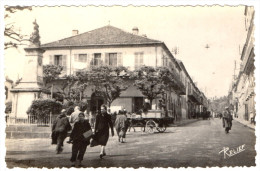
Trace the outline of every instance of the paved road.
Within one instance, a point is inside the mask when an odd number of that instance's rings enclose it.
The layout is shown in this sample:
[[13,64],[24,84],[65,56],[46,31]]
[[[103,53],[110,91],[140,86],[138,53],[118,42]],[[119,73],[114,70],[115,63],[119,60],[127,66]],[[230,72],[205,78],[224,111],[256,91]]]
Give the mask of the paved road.
[[[103,159],[99,159],[99,147],[88,148],[83,161],[84,167],[149,167],[196,167],[217,166],[221,167],[226,166],[255,166],[255,159],[256,151],[254,150],[255,142],[255,137],[254,130],[248,128],[235,121],[233,122],[233,126],[230,133],[226,134],[221,126],[221,120],[216,118],[213,120],[203,120],[181,127],[172,127],[167,129],[165,133],[146,134],[141,132],[131,132],[127,134],[127,143],[121,143],[117,142],[117,137],[110,138],[107,147],[107,156]],[[6,142],[7,152],[6,159],[7,167],[46,167],[50,168],[57,167],[70,167],[71,145],[66,144],[62,154],[55,154],[55,146],[50,146],[50,139],[38,139],[22,140],[8,139]],[[235,149],[244,144],[243,151],[231,157],[224,158],[224,153],[219,153],[225,146],[231,149]]]

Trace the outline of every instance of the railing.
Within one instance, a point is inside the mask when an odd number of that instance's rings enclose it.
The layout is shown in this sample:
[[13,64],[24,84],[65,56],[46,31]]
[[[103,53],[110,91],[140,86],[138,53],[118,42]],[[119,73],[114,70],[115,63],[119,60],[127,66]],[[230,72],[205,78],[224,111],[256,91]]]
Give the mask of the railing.
[[190,91],[189,91],[188,95],[193,97],[193,98],[196,102],[201,103],[199,95],[196,91],[192,90]]
[[174,76],[174,81],[176,89],[177,91],[178,89],[181,94],[185,94],[185,90],[186,90],[185,86],[182,82],[179,75],[177,74],[175,70],[173,70],[172,73]]
[[40,126],[45,127],[50,127],[57,116],[58,115],[50,114],[51,115],[39,118],[37,116],[33,115],[28,115],[27,118],[23,117],[7,116],[6,117],[6,122],[7,126],[12,125],[36,125],[40,127]]

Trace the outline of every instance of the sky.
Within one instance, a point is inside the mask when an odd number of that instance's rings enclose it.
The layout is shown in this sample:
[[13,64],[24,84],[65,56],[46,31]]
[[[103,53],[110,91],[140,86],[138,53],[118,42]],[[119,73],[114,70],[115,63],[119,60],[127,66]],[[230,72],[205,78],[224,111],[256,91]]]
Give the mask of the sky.
[[[39,27],[42,44],[68,37],[72,35],[72,30],[77,29],[81,33],[105,26],[109,24],[129,32],[135,27],[139,27],[139,35],[146,34],[148,38],[163,41],[170,50],[178,46],[179,52],[175,57],[182,60],[189,74],[197,84],[198,88],[208,97],[221,96],[227,95],[234,70],[234,61],[240,59],[240,54],[246,40],[244,6],[230,7],[211,6],[207,7],[136,7],[121,7],[117,6],[113,7],[100,7],[89,6],[85,7],[33,7],[33,11],[24,11],[16,13],[4,23],[15,22],[16,27],[23,34],[29,35],[33,30],[33,26],[32,22],[36,19]],[[23,72],[25,54],[23,48],[16,49],[9,49],[4,52],[5,58],[5,75],[14,80],[22,76]],[[205,48],[208,43],[209,48]]]

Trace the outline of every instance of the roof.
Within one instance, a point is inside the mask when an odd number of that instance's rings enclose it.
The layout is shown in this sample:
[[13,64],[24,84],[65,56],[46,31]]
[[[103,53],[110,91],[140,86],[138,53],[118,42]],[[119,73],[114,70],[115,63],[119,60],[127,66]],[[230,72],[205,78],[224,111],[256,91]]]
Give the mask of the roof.
[[91,46],[96,46],[101,45],[99,46],[108,45],[133,45],[156,44],[160,43],[159,44],[163,43],[163,42],[156,40],[151,39],[138,35],[133,34],[122,30],[118,28],[109,25],[97,29],[80,34],[63,39],[49,43],[47,43],[40,46],[44,48],[59,47],[70,47]]

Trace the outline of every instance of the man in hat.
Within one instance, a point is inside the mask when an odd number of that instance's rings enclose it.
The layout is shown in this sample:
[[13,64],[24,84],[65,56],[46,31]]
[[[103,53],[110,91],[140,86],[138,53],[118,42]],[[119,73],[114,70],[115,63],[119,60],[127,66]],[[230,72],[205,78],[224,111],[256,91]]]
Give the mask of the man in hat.
[[223,119],[222,117],[223,124],[223,128],[225,128],[225,132],[228,133],[229,133],[229,129],[230,131],[232,126],[232,121],[233,119],[231,114],[229,110],[229,107],[225,107],[225,111],[223,113]]

